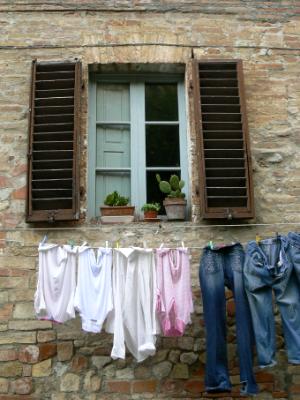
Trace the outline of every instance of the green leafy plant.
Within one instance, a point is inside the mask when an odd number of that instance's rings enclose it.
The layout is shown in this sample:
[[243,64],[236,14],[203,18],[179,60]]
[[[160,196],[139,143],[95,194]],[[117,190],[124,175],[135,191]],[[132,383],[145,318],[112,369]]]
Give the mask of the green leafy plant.
[[130,198],[122,196],[116,191],[113,192],[107,195],[104,201],[104,204],[108,206],[126,206],[128,203]]
[[156,174],[156,178],[158,182],[160,190],[168,196],[166,197],[177,198],[184,198],[186,194],[182,192],[182,188],[184,187],[185,183],[183,180],[179,179],[179,178],[176,174],[170,176],[169,182],[162,180],[159,174]]
[[145,203],[141,208],[142,211],[157,211],[157,212],[159,211],[161,207],[159,203]]

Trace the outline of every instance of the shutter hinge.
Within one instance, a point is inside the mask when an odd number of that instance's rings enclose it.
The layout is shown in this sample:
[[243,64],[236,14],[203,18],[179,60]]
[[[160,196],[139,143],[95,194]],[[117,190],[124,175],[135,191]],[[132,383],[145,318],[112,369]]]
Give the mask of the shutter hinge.
[[27,155],[28,160],[30,160],[32,157],[32,152],[28,152]]
[[50,223],[54,223],[55,221],[55,216],[57,212],[58,211],[49,211],[48,214],[48,222]]
[[233,211],[231,209],[227,208],[226,211],[226,215],[228,220],[232,220],[233,218]]
[[192,79],[189,83],[189,91],[192,91],[194,88]]

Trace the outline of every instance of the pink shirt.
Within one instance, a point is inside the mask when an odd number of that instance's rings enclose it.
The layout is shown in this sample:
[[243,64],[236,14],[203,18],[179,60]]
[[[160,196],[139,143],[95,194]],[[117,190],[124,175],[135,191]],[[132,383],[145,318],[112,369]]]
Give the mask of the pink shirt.
[[190,316],[193,311],[193,305],[190,278],[190,268],[188,248],[181,248],[173,249],[164,248],[156,250],[157,285],[157,309],[162,331],[165,336],[182,336],[184,332],[186,324],[191,322]]

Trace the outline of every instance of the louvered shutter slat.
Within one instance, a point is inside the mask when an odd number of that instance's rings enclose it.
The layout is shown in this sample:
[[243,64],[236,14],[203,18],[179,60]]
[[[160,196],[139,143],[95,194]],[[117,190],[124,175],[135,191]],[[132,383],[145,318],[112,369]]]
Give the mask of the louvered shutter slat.
[[250,164],[249,144],[243,94],[243,88],[241,62],[237,61],[227,62],[222,61],[218,62],[195,62],[194,66],[195,92],[196,115],[200,116],[196,122],[199,132],[199,139],[201,159],[200,171],[201,177],[201,189],[203,214],[204,218],[250,218],[254,216],[253,205],[252,182]]
[[43,221],[68,220],[78,219],[78,174],[77,147],[79,126],[78,121],[80,98],[80,79],[81,67],[79,62],[67,62],[43,63],[33,62],[33,77],[31,101],[28,182],[27,222]]

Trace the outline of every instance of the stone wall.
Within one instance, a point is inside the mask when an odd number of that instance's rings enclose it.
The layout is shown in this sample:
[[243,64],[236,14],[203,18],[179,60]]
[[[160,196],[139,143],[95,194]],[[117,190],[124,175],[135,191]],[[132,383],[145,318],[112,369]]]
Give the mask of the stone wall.
[[[300,159],[300,81],[299,77],[300,43],[299,5],[297,1],[187,1],[114,1],[65,1],[32,2],[0,0],[0,295],[0,399],[112,399],[205,398],[204,387],[205,346],[201,299],[198,282],[198,265],[201,249],[209,240],[226,241],[239,240],[244,244],[258,233],[263,237],[273,236],[275,232],[299,231]],[[188,124],[189,158],[192,195],[192,221],[181,223],[146,224],[136,223],[126,226],[93,225],[85,220],[86,200],[84,190],[81,200],[81,221],[77,224],[60,224],[49,229],[46,225],[26,225],[24,219],[26,185],[28,113],[31,59],[50,60],[81,59],[83,64],[84,87],[82,96],[83,110],[81,121],[81,187],[86,188],[88,103],[87,99],[88,65],[100,63],[187,63],[187,80],[192,50],[196,59],[243,59],[249,127],[253,158],[256,219],[250,222],[258,225],[213,227],[199,217],[199,202],[194,190],[198,180],[197,157],[191,103],[188,104]],[[84,334],[80,329],[80,319],[61,325],[35,319],[32,302],[36,283],[37,259],[37,244],[48,230],[50,241],[65,242],[71,238],[77,243],[87,240],[91,245],[103,245],[106,239],[113,243],[118,239],[121,245],[141,245],[146,239],[148,246],[157,247],[162,241],[176,247],[183,240],[191,249],[192,283],[195,305],[194,320],[183,338],[158,337],[157,354],[138,365],[129,354],[125,361],[112,361],[109,357],[112,339],[108,334]],[[279,318],[277,328],[278,366],[272,370],[256,372],[261,391],[259,399],[300,399],[300,368],[287,364]],[[221,398],[239,398],[239,381],[235,342],[234,305],[232,295],[228,292],[228,350],[233,389],[231,396]]]

